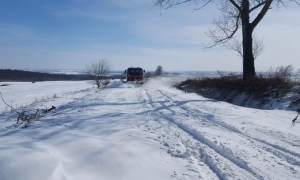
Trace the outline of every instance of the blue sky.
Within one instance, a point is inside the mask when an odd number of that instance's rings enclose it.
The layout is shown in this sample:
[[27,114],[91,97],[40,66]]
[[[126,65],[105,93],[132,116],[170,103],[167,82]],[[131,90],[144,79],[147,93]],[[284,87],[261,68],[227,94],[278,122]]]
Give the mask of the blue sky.
[[[84,69],[90,62],[105,58],[111,62],[114,70],[122,70],[130,66],[140,66],[147,70],[155,70],[157,65],[162,65],[166,71],[214,71],[218,70],[231,71],[242,71],[242,60],[235,52],[220,46],[205,50],[202,45],[211,41],[205,34],[212,26],[213,17],[218,15],[216,7],[212,4],[199,11],[193,11],[195,4],[189,3],[162,12],[156,7],[152,8],[152,0],[102,0],[98,1],[90,0],[1,0],[0,5],[0,69],[6,68],[15,69]],[[300,33],[300,6],[292,4],[287,8],[268,12],[266,16],[256,29],[256,34],[264,40],[265,49],[255,62],[257,71],[267,70],[271,67],[293,64],[296,69],[300,68],[299,54]]]

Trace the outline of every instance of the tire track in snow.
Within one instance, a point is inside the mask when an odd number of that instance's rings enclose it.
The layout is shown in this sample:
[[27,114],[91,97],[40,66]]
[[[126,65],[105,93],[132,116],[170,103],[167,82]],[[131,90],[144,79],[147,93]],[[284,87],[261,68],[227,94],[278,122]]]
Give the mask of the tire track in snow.
[[285,159],[289,164],[296,165],[300,165],[300,159],[295,158],[297,157],[300,158],[300,154],[289,150],[285,148],[278,145],[275,145],[264,140],[252,137],[229,125],[224,122],[217,121],[213,115],[197,110],[191,109],[178,104],[173,98],[160,90],[158,90],[159,93],[164,96],[173,104],[185,111],[191,113],[194,119],[197,119],[197,117],[202,116],[206,117],[207,120],[216,125],[224,128],[230,131],[232,131],[244,137],[253,141],[255,141],[254,145],[265,150],[266,151],[271,153],[281,159]]
[[[169,117],[158,111],[154,112],[154,108],[152,104],[156,103],[152,100],[152,99],[151,95],[146,91],[145,93],[147,101],[146,103],[150,105],[152,107],[150,108],[154,113],[154,114],[160,117],[160,118],[164,119],[173,124],[202,144],[206,145],[208,147],[213,151],[214,151],[221,156],[228,160],[234,164],[238,167],[244,170],[253,176],[259,179],[264,179],[264,178],[253,170],[242,160],[236,157],[229,153],[227,153],[222,149],[212,142],[206,138],[200,132],[196,132],[195,130],[190,128],[184,124],[182,123],[177,122],[172,118]],[[204,161],[211,170],[217,175],[219,179],[228,179],[228,178],[224,171],[221,170],[215,163],[212,159],[214,159],[214,156],[210,155],[203,147],[199,147],[199,149],[201,156],[200,158]],[[162,96],[166,97],[165,95],[161,93]],[[171,102],[168,98],[167,96],[167,99]],[[160,108],[163,109],[167,109],[165,108]]]
[[[143,93],[144,98],[144,103],[146,108],[145,111],[149,110],[151,110],[147,112],[147,115],[154,116],[158,116],[159,119],[164,119],[164,117],[154,111],[153,102],[148,93],[144,90]],[[224,177],[217,171],[218,172],[213,171],[216,169],[212,167],[211,167],[209,163],[205,162],[204,158],[202,162],[205,163],[207,168],[204,172],[210,172],[207,174],[213,174],[217,175],[215,177],[211,177],[211,175],[204,179],[214,179],[216,178],[221,179],[221,177]],[[167,130],[167,132],[172,132],[172,127],[176,127],[172,122],[168,121],[165,120],[165,121],[168,125]],[[198,161],[198,164],[197,169],[199,168],[199,158],[196,157],[200,155],[197,153],[191,153],[192,159],[194,159]],[[195,172],[202,174],[201,175],[201,177],[205,177],[206,176],[205,173],[203,174],[197,170],[193,170],[194,169],[190,167],[188,168]],[[185,158],[181,155],[174,155],[171,153],[172,156],[180,158]],[[189,147],[192,149],[195,149],[191,146],[196,146],[194,145],[188,145],[184,144],[184,146]],[[169,147],[169,146],[165,140],[162,141],[164,145],[165,146]],[[166,124],[161,122],[162,126],[160,126],[166,128]],[[160,135],[160,137],[167,137],[167,139],[169,139],[168,136],[164,135]],[[157,120],[155,117],[154,120],[159,122],[161,120]],[[201,166],[201,169],[205,169],[202,164]],[[164,131],[163,129],[162,132],[158,132],[161,133],[165,132]],[[168,150],[168,153],[170,153],[170,150]],[[208,155],[205,155],[205,157],[208,157]],[[179,129],[177,130],[181,130],[181,131],[183,130]],[[197,148],[198,149],[199,149],[198,145]],[[203,154],[205,153],[204,151]]]

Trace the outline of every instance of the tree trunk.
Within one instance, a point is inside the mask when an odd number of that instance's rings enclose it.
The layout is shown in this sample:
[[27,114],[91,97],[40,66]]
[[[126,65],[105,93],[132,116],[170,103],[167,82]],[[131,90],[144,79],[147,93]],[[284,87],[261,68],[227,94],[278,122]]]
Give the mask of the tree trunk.
[[255,76],[254,56],[253,55],[253,41],[252,36],[253,28],[251,27],[249,13],[249,1],[247,0],[243,0],[242,7],[241,16],[242,20],[242,24],[243,44],[243,78],[244,80],[249,78]]

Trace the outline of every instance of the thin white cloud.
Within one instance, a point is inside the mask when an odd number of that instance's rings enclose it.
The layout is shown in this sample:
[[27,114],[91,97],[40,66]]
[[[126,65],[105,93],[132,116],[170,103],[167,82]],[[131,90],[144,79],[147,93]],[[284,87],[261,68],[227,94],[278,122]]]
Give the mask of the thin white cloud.
[[141,25],[140,27],[136,27],[139,33],[150,41],[153,41],[157,43],[161,43],[169,45],[188,45],[201,47],[209,41],[208,37],[204,34],[208,31],[208,26],[195,25],[191,25],[183,26],[179,24],[166,23],[162,23],[158,24],[153,24],[152,25],[148,24]]

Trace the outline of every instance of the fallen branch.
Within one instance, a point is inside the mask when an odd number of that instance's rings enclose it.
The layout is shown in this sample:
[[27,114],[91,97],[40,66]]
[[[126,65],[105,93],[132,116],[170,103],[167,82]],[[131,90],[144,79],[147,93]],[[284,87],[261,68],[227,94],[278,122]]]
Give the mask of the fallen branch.
[[[17,115],[17,123],[16,123],[18,126],[24,123],[28,123],[33,120],[37,120],[42,117],[43,117],[44,114],[50,112],[50,111],[55,109],[57,108],[53,106],[49,109],[41,110],[42,109],[28,110],[24,110],[24,109],[21,111],[16,110],[12,105],[7,104],[3,98],[2,94],[0,91],[0,95],[3,102],[14,111]],[[12,116],[11,116],[6,120],[8,121]]]
[[43,110],[43,113],[45,113],[49,112],[53,110],[56,110],[56,107],[53,106],[49,109],[48,109]]
[[10,105],[4,101],[3,97],[1,92],[0,91],[0,95],[3,102],[9,107],[13,110],[19,115],[21,114],[14,108]]
[[292,125],[294,125],[297,119],[299,114],[300,114],[300,109],[297,110],[298,113],[294,119],[292,121]]

